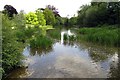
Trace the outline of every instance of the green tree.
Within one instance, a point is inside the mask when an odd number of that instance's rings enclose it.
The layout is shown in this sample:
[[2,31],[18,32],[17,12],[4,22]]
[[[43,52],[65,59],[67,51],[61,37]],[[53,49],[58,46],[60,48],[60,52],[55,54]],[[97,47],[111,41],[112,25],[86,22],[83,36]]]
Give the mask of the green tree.
[[69,21],[69,23],[72,27],[73,26],[77,24],[77,17],[71,17]]
[[37,18],[39,23],[38,24],[43,26],[46,25],[46,21],[44,15],[40,10],[36,10],[36,12]]
[[46,24],[49,25],[54,25],[56,21],[55,22],[55,17],[52,11],[47,8],[43,11],[44,17],[45,15]]
[[[119,18],[120,12],[120,1],[118,2],[109,2],[107,8],[107,15],[108,21],[107,19],[108,23],[109,24],[119,24],[120,22],[120,16]],[[119,0],[117,0],[117,1],[118,1]]]
[[44,17],[44,15],[41,11],[37,10],[36,10],[35,14],[34,12],[31,12],[25,15],[26,17],[26,22],[27,24],[38,25],[46,25],[46,21]]
[[85,26],[84,20],[85,21],[86,12],[89,8],[91,6],[87,5],[82,5],[84,6],[81,6],[79,11],[78,11],[77,24],[81,27]]
[[24,16],[26,16],[26,24],[38,25],[39,23],[37,16],[34,12],[30,12]]
[[56,16],[55,20],[56,18],[56,23],[55,24],[56,26],[63,25],[64,21],[63,21],[62,17]]
[[108,24],[112,25],[117,24],[119,24],[120,22],[120,16],[119,18],[120,10],[120,2],[108,2],[110,3],[104,2],[91,2],[91,5],[83,5],[79,11],[78,12],[78,18],[77,23],[79,26],[90,27],[94,27],[99,25]]

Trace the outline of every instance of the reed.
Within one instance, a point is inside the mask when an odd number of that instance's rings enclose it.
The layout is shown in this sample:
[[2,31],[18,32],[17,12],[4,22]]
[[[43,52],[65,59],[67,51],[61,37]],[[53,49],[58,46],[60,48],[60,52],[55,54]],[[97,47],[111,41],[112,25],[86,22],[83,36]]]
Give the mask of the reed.
[[52,46],[52,40],[49,38],[45,36],[40,35],[38,36],[37,36],[31,39],[30,42],[30,46],[33,48],[48,48]]
[[92,42],[95,43],[93,42],[98,43],[104,45],[105,45],[120,46],[120,42],[118,41],[120,41],[120,37],[118,32],[120,29],[120,28],[81,28],[80,30],[79,28],[80,39]]

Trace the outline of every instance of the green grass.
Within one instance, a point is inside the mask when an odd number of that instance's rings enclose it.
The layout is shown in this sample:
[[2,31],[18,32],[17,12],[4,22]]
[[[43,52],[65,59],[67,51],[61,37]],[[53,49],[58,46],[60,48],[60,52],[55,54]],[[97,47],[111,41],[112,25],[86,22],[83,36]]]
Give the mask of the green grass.
[[120,41],[120,37],[118,31],[119,33],[120,28],[83,28],[79,29],[79,35],[80,33],[79,37],[80,39],[95,43],[98,43],[103,45],[116,46],[120,46],[120,42],[118,41]]

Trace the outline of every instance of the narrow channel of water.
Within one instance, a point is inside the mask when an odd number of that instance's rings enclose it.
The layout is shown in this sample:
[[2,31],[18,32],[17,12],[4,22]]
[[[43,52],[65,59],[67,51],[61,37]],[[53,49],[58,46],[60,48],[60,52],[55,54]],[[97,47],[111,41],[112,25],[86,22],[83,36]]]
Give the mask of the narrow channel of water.
[[13,71],[8,77],[9,78],[48,78],[101,78],[116,77],[120,77],[119,73],[120,65],[120,53],[118,56],[118,50],[114,48],[109,48],[86,43],[80,42],[79,43],[74,41],[75,42],[63,42],[63,40],[61,45],[61,41],[58,41],[53,44],[52,48],[45,50],[39,50],[31,49],[29,46],[24,49],[23,53],[26,57],[25,64],[29,67],[25,68],[20,68],[18,69]]

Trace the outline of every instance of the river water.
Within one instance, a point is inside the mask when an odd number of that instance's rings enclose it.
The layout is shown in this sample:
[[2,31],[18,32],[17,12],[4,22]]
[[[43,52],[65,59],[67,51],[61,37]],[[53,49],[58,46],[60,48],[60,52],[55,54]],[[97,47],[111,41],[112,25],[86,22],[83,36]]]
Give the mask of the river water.
[[120,69],[120,53],[118,56],[118,50],[117,48],[113,48],[105,47],[97,45],[90,43],[85,42],[69,41],[63,42],[63,40],[61,44],[61,40],[59,40],[54,42],[51,48],[44,50],[38,50],[32,49],[28,46],[24,49],[23,54],[26,58],[24,61],[27,66],[26,68],[19,68],[11,72],[8,76],[8,78],[101,78],[120,77],[119,71]]

